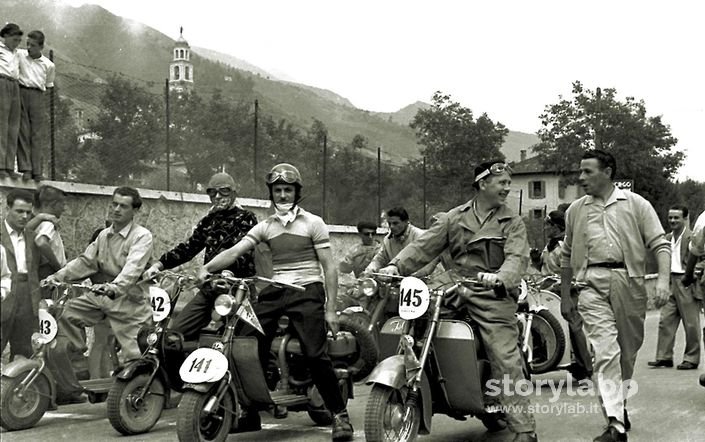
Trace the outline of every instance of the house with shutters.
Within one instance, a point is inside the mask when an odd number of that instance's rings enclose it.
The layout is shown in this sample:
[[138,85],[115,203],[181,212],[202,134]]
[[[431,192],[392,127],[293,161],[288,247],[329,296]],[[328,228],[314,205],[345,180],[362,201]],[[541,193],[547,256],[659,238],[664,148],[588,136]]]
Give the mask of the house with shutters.
[[519,193],[520,215],[534,219],[542,219],[546,213],[556,209],[561,203],[569,203],[584,195],[583,189],[577,185],[566,185],[562,182],[561,177],[550,165],[543,164],[537,156],[526,158],[526,151],[521,150],[521,160],[512,164],[512,193]]

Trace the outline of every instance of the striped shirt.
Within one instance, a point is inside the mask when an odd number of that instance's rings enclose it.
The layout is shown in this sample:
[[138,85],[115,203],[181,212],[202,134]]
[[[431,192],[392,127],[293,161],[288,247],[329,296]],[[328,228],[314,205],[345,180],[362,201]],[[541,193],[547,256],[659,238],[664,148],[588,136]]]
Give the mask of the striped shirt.
[[329,233],[327,227],[321,218],[304,210],[300,207],[296,207],[294,220],[284,225],[275,214],[259,223],[248,232],[244,239],[256,245],[263,241],[271,248],[273,272],[273,279],[284,282],[303,285],[318,282],[324,282],[321,265],[316,250],[330,247]]

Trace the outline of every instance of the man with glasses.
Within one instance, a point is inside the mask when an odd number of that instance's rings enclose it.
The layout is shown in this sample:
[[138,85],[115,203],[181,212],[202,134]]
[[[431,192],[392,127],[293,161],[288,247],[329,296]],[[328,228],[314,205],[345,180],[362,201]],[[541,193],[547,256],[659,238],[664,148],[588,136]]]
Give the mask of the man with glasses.
[[[435,222],[424,234],[406,246],[380,273],[410,275],[443,253],[449,253],[452,270],[460,276],[478,278],[484,286],[484,290],[462,287],[446,300],[446,307],[465,312],[476,322],[493,369],[493,376],[501,379],[511,378],[511,385],[505,385],[503,390],[516,386],[518,381],[526,381],[522,370],[523,362],[518,346],[519,334],[516,321],[517,300],[514,296],[498,297],[493,289],[499,282],[511,293],[515,292],[527,268],[529,251],[526,228],[521,218],[513,213],[506,203],[511,183],[511,170],[502,160],[483,163],[476,167],[473,186],[477,191],[476,197],[444,214],[438,214]],[[528,397],[515,393],[500,398],[507,408],[506,419],[510,430],[515,433],[514,441],[536,441],[535,424]]]
[[[228,173],[216,173],[209,181],[206,191],[213,205],[208,214],[199,221],[189,238],[163,254],[158,260],[144,272],[143,279],[151,279],[161,270],[174,268],[189,261],[205,249],[204,263],[208,263],[216,255],[238,243],[257,222],[256,216],[251,212],[238,206],[236,202],[236,185],[234,179]],[[182,333],[187,340],[197,339],[199,331],[211,322],[211,312],[213,308],[214,298],[201,290],[184,308],[169,327]],[[248,252],[244,254],[227,267],[237,277],[248,277],[256,274],[253,254]]]
[[348,273],[352,272],[357,279],[363,272],[374,256],[379,246],[379,242],[375,238],[377,227],[374,223],[366,221],[360,221],[357,225],[358,235],[362,242],[357,244],[345,257],[339,264],[339,269],[341,273]]

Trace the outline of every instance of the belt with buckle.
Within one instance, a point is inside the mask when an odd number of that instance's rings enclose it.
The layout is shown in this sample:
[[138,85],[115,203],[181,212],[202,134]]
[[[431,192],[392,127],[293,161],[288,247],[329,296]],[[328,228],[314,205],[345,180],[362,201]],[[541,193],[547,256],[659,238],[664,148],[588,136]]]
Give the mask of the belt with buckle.
[[589,268],[595,268],[620,269],[624,269],[626,268],[624,263],[622,262],[603,262],[599,263],[591,263],[586,266]]

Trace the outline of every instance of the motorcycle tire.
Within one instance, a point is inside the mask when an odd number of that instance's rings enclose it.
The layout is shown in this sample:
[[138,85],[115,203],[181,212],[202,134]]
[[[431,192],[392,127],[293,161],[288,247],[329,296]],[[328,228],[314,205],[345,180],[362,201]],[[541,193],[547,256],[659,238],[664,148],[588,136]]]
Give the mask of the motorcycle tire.
[[51,394],[49,380],[45,375],[40,373],[34,381],[25,391],[23,398],[17,397],[14,390],[26,376],[27,372],[13,378],[3,376],[0,380],[0,426],[10,431],[27,429],[33,427],[42,417],[49,407]]
[[183,395],[177,410],[177,437],[180,442],[224,441],[227,437],[231,427],[233,418],[231,411],[235,409],[231,392],[227,390],[222,398],[220,407],[211,415],[203,415],[202,410],[213,393],[202,393],[194,391],[186,391]]
[[[366,441],[375,442],[385,442],[389,441],[408,442],[413,441],[417,438],[421,420],[421,410],[418,405],[408,412],[412,413],[406,420],[392,419],[393,416],[405,414],[406,389],[395,389],[386,385],[374,384],[370,393],[365,412],[364,428]],[[393,423],[398,420],[402,421],[398,428],[392,428]]]
[[554,370],[562,357],[566,347],[566,337],[559,321],[556,317],[547,310],[540,310],[534,314],[531,329],[532,346],[533,356],[530,366],[530,370],[532,374],[539,374],[548,372]]
[[353,357],[353,361],[348,365],[354,382],[359,382],[366,378],[372,371],[378,362],[379,352],[378,346],[374,336],[368,329],[369,323],[355,316],[349,315],[340,315],[339,320],[339,327],[341,331],[347,331],[355,336],[357,345],[357,351]]
[[116,379],[108,394],[107,405],[107,412],[110,423],[117,431],[124,435],[134,435],[148,432],[158,421],[165,406],[166,398],[164,386],[158,377],[153,380],[147,393],[140,403],[135,403],[131,397],[141,394],[150,377],[146,372],[128,380]]

